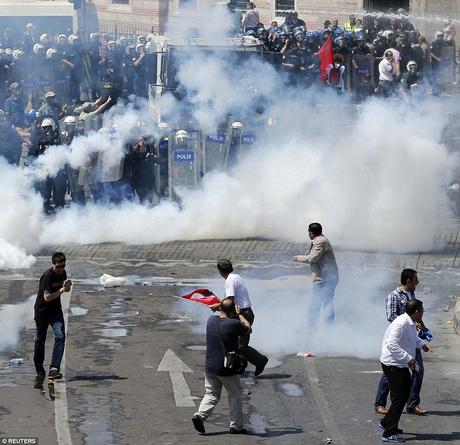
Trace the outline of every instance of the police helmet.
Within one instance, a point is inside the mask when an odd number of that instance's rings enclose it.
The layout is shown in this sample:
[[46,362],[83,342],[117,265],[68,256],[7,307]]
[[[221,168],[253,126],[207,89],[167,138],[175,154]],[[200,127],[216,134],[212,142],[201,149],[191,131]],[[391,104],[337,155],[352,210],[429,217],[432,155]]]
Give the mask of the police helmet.
[[65,117],[64,122],[63,120],[64,124],[76,124],[76,120],[75,116],[74,116],[68,115],[70,116]]
[[115,49],[116,45],[116,42],[114,40],[110,40],[112,41],[109,41],[107,45],[109,48],[110,49]]
[[129,55],[134,51],[136,50],[135,46],[133,45],[127,45],[125,49],[125,52],[128,56]]
[[258,37],[256,31],[252,29],[250,29],[250,30],[246,32],[246,36],[250,36],[256,38]]
[[13,50],[10,48],[6,48],[5,50],[5,54],[8,56],[12,56],[13,54]]
[[46,52],[46,57],[47,59],[51,59],[55,57],[57,54],[58,53],[56,49],[52,48],[49,48]]
[[118,44],[121,46],[125,46],[127,44],[128,40],[126,36],[123,36],[118,39]]
[[410,72],[410,68],[414,68],[417,69],[417,67],[418,67],[416,62],[412,60],[408,62],[406,66],[408,72],[409,70]]
[[19,60],[24,54],[24,53],[21,49],[18,49],[14,50],[12,55],[14,60]]
[[37,55],[43,52],[45,48],[44,47],[42,44],[38,43],[36,43],[33,47],[33,53]]
[[143,36],[139,36],[138,39],[138,43],[142,45],[146,45],[144,44],[148,42],[147,41],[146,37],[142,35]]
[[56,126],[55,121],[51,118],[44,118],[41,124],[41,128],[45,129],[46,128],[51,128],[53,132],[54,130],[55,132]]
[[62,44],[68,43],[67,42],[67,36],[64,34],[60,34],[58,37],[58,42]]
[[41,44],[46,45],[48,44],[50,40],[50,36],[47,34],[45,33],[41,35],[39,39]]
[[98,40],[99,36],[99,34],[95,32],[94,33],[90,33],[90,42],[94,43],[95,42]]
[[76,36],[72,34],[68,36],[68,43],[72,45],[74,40],[77,36]]
[[437,39],[442,38],[444,38],[444,33],[440,31],[437,31],[435,34],[435,38]]
[[27,23],[25,27],[27,28],[25,29],[33,29],[35,28],[33,24],[29,22],[30,23]]
[[186,143],[188,139],[188,133],[184,130],[180,130],[176,132],[175,136],[177,144]]
[[136,45],[136,50],[137,52],[141,52],[141,51],[145,50],[145,46],[142,44],[140,43]]
[[234,130],[242,130],[243,126],[242,122],[236,121],[231,124],[231,128]]

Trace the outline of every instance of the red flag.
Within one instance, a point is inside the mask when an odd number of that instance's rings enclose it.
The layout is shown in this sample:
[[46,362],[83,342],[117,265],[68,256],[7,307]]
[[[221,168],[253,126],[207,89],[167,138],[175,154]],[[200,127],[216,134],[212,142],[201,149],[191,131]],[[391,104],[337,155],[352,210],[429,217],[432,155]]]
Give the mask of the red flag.
[[319,58],[321,63],[321,73],[320,77],[324,82],[327,78],[326,70],[327,66],[333,63],[333,45],[331,36],[328,36],[326,40],[320,49],[316,54]]
[[209,306],[215,304],[220,303],[220,299],[215,296],[209,289],[197,289],[189,294],[177,297],[188,300]]

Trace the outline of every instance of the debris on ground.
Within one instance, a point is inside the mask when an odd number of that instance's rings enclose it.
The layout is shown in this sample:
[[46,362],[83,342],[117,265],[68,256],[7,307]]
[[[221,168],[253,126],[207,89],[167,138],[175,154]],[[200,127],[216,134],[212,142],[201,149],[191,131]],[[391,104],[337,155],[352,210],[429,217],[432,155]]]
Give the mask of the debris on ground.
[[314,353],[310,352],[298,352],[297,355],[297,357],[315,357]]
[[106,288],[118,287],[125,286],[134,285],[134,283],[127,279],[123,277],[115,277],[108,274],[103,274],[100,278],[100,283]]

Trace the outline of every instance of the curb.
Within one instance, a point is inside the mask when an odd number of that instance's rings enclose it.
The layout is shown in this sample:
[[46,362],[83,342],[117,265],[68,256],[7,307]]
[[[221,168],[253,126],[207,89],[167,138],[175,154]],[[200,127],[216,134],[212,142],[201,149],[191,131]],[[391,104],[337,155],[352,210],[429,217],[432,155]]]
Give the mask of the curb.
[[458,300],[453,310],[453,324],[454,330],[457,335],[460,335],[460,300]]

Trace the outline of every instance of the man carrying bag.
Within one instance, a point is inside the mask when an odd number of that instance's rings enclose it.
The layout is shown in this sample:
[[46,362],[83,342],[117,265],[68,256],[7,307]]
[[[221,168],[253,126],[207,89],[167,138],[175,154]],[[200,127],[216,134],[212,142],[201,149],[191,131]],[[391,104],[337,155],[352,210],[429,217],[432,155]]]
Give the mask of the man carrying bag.
[[243,372],[248,362],[238,352],[238,338],[250,333],[251,329],[250,323],[241,315],[239,306],[235,306],[233,300],[227,297],[221,301],[221,311],[218,317],[213,315],[208,318],[206,329],[205,387],[206,391],[198,410],[193,416],[192,421],[195,428],[201,434],[205,434],[204,422],[211,414],[221,398],[222,386],[227,390],[230,415],[230,421],[229,434],[246,434],[247,430],[243,426],[242,394],[239,374]]

